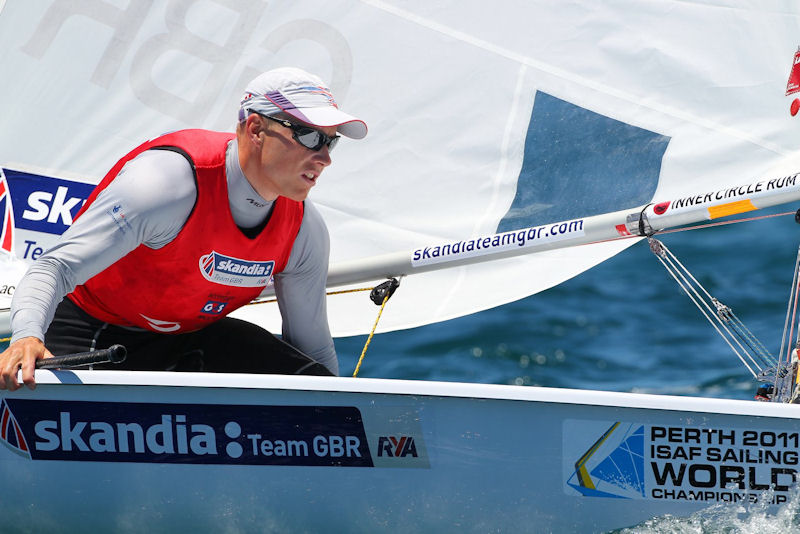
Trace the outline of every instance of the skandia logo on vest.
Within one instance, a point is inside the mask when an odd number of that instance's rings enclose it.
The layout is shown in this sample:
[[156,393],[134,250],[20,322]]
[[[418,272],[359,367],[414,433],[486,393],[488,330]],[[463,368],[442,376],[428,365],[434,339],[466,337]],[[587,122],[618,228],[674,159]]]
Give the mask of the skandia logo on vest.
[[199,260],[200,271],[204,278],[212,282],[229,286],[248,287],[263,287],[270,284],[275,263],[274,260],[262,261],[254,261],[241,259],[228,256],[212,251],[211,253],[201,256]]

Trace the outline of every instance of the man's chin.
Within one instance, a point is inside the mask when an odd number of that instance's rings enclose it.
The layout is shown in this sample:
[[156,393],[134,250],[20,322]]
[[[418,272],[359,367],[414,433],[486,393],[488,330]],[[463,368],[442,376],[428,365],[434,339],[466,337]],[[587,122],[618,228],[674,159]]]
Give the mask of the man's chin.
[[310,192],[310,190],[305,190],[307,191],[299,192],[295,192],[285,195],[288,198],[297,202],[301,202],[305,200],[308,196]]

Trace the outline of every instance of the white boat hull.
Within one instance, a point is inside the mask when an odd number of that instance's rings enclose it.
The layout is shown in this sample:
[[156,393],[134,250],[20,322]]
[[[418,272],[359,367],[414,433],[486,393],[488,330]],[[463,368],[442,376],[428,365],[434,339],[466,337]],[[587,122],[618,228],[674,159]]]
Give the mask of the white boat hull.
[[0,511],[7,523],[25,530],[103,530],[308,531],[376,532],[385,530],[420,531],[601,531],[633,525],[663,513],[682,517],[717,502],[757,500],[771,482],[778,488],[767,497],[779,502],[789,500],[796,475],[800,410],[790,405],[525,387],[340,378],[154,373],[37,371],[38,389],[2,394],[0,474],[5,482]]

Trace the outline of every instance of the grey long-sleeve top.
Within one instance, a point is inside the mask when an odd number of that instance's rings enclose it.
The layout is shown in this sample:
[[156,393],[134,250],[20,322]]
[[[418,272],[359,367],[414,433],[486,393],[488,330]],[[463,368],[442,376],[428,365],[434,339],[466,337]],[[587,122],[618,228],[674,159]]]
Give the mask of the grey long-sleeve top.
[[[118,176],[99,195],[86,211],[63,235],[58,244],[46,252],[33,264],[16,289],[11,309],[12,342],[32,335],[43,340],[56,308],[65,295],[142,244],[157,250],[173,240],[186,222],[196,201],[197,193],[192,167],[185,157],[173,151],[151,150],[141,154],[126,164]],[[283,321],[282,335],[285,340],[338,374],[338,362],[328,325],[325,297],[329,250],[329,237],[322,217],[310,201],[306,200],[302,222],[285,270],[275,276],[275,289]],[[265,200],[254,190],[243,174],[239,163],[236,141],[232,139],[226,151],[226,174],[229,204],[235,223],[242,228],[252,228],[261,224],[271,211],[273,202]],[[122,204],[127,224],[120,225],[108,215],[112,207]]]

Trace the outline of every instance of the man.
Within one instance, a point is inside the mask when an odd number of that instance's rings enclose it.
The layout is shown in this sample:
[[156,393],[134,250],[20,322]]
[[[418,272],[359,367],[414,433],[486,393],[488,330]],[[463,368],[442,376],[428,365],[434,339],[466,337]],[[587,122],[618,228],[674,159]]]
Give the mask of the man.
[[[146,142],[121,159],[99,184],[59,243],[33,264],[15,291],[11,314],[13,336],[9,348],[0,355],[0,389],[19,389],[18,370],[22,369],[22,382],[33,390],[35,361],[56,354],[89,351],[123,343],[129,356],[120,369],[323,374],[338,374],[338,364],[327,322],[325,300],[329,239],[322,217],[306,198],[330,160],[330,152],[341,134],[358,140],[368,133],[365,123],[339,110],[327,86],[317,77],[298,69],[285,68],[264,73],[248,84],[240,108],[236,135],[195,129],[179,131]],[[257,326],[224,316],[253,299],[273,280],[283,320],[283,342]]]

